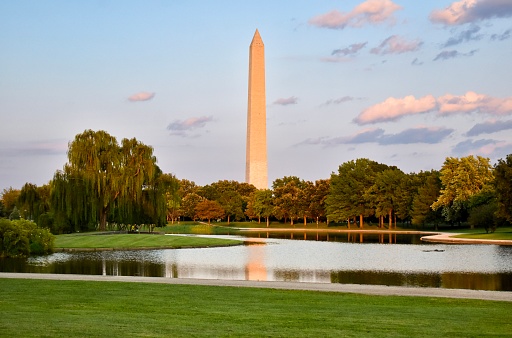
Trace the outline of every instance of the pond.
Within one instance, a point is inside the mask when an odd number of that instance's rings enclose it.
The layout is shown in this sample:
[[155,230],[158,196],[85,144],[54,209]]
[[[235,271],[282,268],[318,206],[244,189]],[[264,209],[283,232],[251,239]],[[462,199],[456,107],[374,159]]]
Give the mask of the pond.
[[[275,234],[276,237],[286,237],[295,239],[271,238],[274,234],[260,233],[250,233],[252,245],[215,248],[160,250],[59,253],[44,257],[33,257],[26,260],[5,259],[0,261],[0,272],[25,272],[67,274],[115,275],[178,278],[281,281],[386,285],[508,291],[512,291],[512,246],[482,245],[422,244],[418,235],[385,235],[329,234],[329,241],[320,234],[313,233]],[[219,237],[240,238],[234,236]]]

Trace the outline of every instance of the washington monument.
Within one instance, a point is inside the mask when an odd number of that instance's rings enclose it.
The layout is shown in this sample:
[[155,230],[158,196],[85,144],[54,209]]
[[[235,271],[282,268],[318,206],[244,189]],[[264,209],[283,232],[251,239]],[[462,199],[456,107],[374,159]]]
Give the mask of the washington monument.
[[249,60],[248,108],[247,117],[247,132],[246,155],[246,182],[252,184],[259,189],[267,189],[268,185],[268,181],[266,133],[266,106],[265,83],[265,73],[264,44],[257,29],[250,45]]

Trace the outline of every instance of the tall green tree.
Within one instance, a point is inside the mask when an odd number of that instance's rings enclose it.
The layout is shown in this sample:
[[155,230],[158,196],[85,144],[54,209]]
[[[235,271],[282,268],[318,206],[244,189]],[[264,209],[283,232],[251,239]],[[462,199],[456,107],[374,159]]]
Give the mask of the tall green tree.
[[294,225],[294,220],[303,215],[305,207],[301,201],[300,191],[304,188],[305,182],[296,176],[289,176],[281,179],[277,179],[273,182],[274,202],[274,215],[279,219],[284,219],[285,224],[288,218],[290,220],[290,224]]
[[320,219],[324,219],[326,215],[325,208],[325,204],[327,197],[329,193],[330,181],[329,179],[319,179],[321,180],[316,180],[314,186],[309,186],[308,189],[312,192],[308,194],[309,198],[308,213],[311,218],[315,220],[318,226]]
[[434,223],[436,230],[439,222],[442,218],[440,210],[433,210],[431,207],[432,203],[438,199],[441,188],[440,171],[430,171],[426,172],[422,172],[416,176],[419,183],[416,191],[413,196],[411,215],[413,225],[424,225],[427,223]]
[[38,206],[40,201],[40,197],[36,185],[31,183],[25,183],[20,192],[18,199],[21,209],[25,212],[22,212],[24,218],[30,220],[38,219],[39,214],[39,208]]
[[237,191],[233,190],[226,190],[221,192],[219,197],[217,201],[225,211],[225,215],[227,218],[227,222],[229,226],[231,218],[233,216],[235,220],[244,219],[243,204],[243,200],[241,195]]
[[273,195],[271,190],[266,189],[264,190],[257,190],[253,192],[253,197],[252,208],[255,214],[258,218],[258,222],[260,222],[260,218],[262,217],[266,219],[266,226],[269,227],[270,221],[270,216],[272,215],[274,206],[273,205]]
[[[75,229],[78,222],[86,222],[90,224],[98,224],[100,230],[105,230],[109,215],[125,221],[132,219],[141,210],[136,210],[143,202],[144,190],[154,190],[157,176],[161,173],[156,164],[156,159],[153,155],[153,149],[134,139],[123,139],[120,146],[117,142],[116,138],[104,131],[97,131],[87,130],[80,134],[76,135],[74,140],[69,144],[68,155],[68,160],[63,169],[55,174],[52,189],[52,200],[57,208],[61,210],[66,210],[67,215],[75,224]],[[160,199],[164,196],[157,193],[152,197]]]
[[166,220],[171,221],[172,225],[178,218],[181,214],[180,212],[181,208],[180,181],[172,174],[161,174],[158,179],[160,188],[165,195],[165,201],[167,209]]
[[494,188],[496,193],[497,209],[497,214],[501,217],[512,223],[512,154],[508,154],[505,159],[499,159],[497,163],[494,168]]
[[396,227],[396,221],[393,217],[395,209],[398,207],[399,199],[397,192],[402,180],[405,179],[405,174],[400,170],[396,168],[389,168],[377,173],[374,180],[374,184],[367,190],[367,197],[375,209],[375,214],[379,219],[379,226],[383,226],[383,220],[386,215],[388,218],[388,229],[393,228],[393,220],[395,220],[395,229]]
[[374,212],[371,201],[368,196],[368,190],[374,185],[377,174],[388,168],[388,166],[363,158],[352,161],[348,161],[339,166],[338,174],[332,173],[330,182],[331,182],[329,194],[326,200],[326,209],[328,218],[334,220],[348,220],[352,217],[359,216],[359,223],[361,228],[363,228],[364,222],[364,217],[372,216]]
[[4,188],[1,194],[1,198],[4,206],[4,212],[7,216],[8,215],[12,212],[18,201],[19,195],[20,195],[20,191],[21,190],[10,187],[6,189]]
[[447,157],[440,172],[440,177],[442,184],[441,194],[437,200],[431,206],[434,211],[443,207],[443,214],[447,221],[462,221],[467,213],[467,203],[472,196],[478,193],[487,185],[492,183],[493,179],[493,173],[489,158],[471,156],[461,158]]
[[181,205],[181,211],[182,215],[189,218],[193,220],[197,220],[196,213],[196,206],[205,199],[201,196],[195,193],[192,192],[187,194],[182,198]]

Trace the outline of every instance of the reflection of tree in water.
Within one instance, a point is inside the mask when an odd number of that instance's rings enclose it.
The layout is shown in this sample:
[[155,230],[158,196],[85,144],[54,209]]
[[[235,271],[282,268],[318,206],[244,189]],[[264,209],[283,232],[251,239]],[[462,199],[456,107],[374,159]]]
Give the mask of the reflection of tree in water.
[[295,282],[304,281],[322,283],[330,283],[330,273],[327,271],[314,271],[294,270],[285,269],[281,270],[274,270],[274,279],[281,281]]
[[374,271],[337,271],[331,273],[331,282],[345,284],[367,284],[376,285],[399,286],[426,287],[461,289],[485,290],[492,291],[512,291],[512,274],[508,273],[487,274],[481,273],[464,273],[450,272],[438,274],[434,273],[405,273]]
[[244,233],[244,236],[249,237],[266,238],[299,240],[322,241],[348,243],[368,243],[375,244],[379,243],[384,244],[422,244],[421,237],[424,235],[414,234],[402,234],[394,232],[370,233],[354,231],[348,232],[338,232],[292,231],[278,231],[274,232],[270,231],[264,232],[248,232]]

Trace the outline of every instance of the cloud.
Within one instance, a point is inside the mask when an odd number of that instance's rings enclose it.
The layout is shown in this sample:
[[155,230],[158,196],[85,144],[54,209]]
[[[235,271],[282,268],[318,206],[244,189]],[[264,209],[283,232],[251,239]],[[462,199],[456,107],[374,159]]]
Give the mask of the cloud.
[[511,152],[509,151],[512,144],[507,142],[494,140],[490,139],[481,139],[479,140],[467,140],[459,143],[454,147],[452,151],[456,156],[460,156],[477,155],[489,157],[500,158],[504,157]]
[[350,96],[345,96],[335,99],[330,99],[323,103],[322,105],[327,106],[333,104],[339,104],[355,100],[362,100],[362,98],[357,98]]
[[458,57],[465,56],[473,56],[477,51],[478,50],[473,50],[467,53],[461,53],[456,50],[453,50],[449,51],[444,51],[438,54],[433,60],[434,61],[441,60],[445,60]]
[[455,113],[468,113],[475,112],[493,115],[507,115],[512,113],[512,97],[504,98],[496,98],[483,94],[478,94],[469,90],[465,95],[457,96],[449,94],[437,98],[439,114],[442,115],[447,115]]
[[196,129],[203,128],[209,122],[213,121],[213,116],[203,116],[201,117],[195,117],[189,118],[185,120],[176,120],[167,126],[167,130],[171,131],[171,135],[178,136],[182,136],[184,137],[189,136],[188,132]]
[[358,144],[376,142],[381,138],[384,133],[384,129],[377,128],[375,129],[368,129],[360,131],[353,135],[345,137],[340,137],[332,140],[334,144]]
[[503,41],[509,39],[511,36],[512,29],[509,29],[504,32],[505,33],[499,34],[495,34],[491,35],[491,40],[496,41]]
[[314,139],[308,139],[296,145],[320,145],[326,147],[330,147],[340,145],[354,144],[375,143],[382,145],[413,144],[421,143],[434,144],[440,143],[448,136],[453,133],[454,129],[430,127],[419,127],[407,129],[397,134],[385,134],[383,129],[379,128],[367,129],[358,132],[352,135],[332,138],[326,137],[322,137]]
[[411,66],[412,65],[416,66],[423,65],[423,62],[420,62],[418,58],[416,58],[411,62]]
[[155,93],[144,92],[141,92],[134,94],[129,97],[128,100],[132,102],[145,101],[152,100],[155,95]]
[[476,25],[472,24],[469,29],[460,32],[458,36],[449,38],[445,44],[444,43],[443,47],[448,47],[460,44],[464,42],[472,41],[476,41],[480,40],[483,36],[482,34],[475,34],[480,31],[480,27]]
[[61,155],[66,154],[68,147],[67,141],[61,140],[46,140],[48,141],[34,142],[26,142],[11,144],[6,147],[0,147],[0,158],[14,157],[37,156],[48,156]]
[[439,143],[443,140],[448,136],[453,133],[453,129],[446,128],[426,127],[419,127],[405,130],[397,134],[389,135],[385,135],[379,140],[379,144],[383,145],[402,144],[413,144],[420,143],[435,144]]
[[508,115],[512,114],[512,97],[498,98],[470,91],[465,94],[459,96],[448,94],[435,98],[431,95],[427,95],[422,98],[417,99],[413,96],[407,96],[403,98],[398,98],[390,97],[383,102],[374,105],[362,111],[353,121],[360,125],[397,120],[405,116],[414,115],[435,111],[441,116],[464,113],[473,113],[473,112],[491,115]]
[[297,104],[298,100],[298,98],[294,96],[292,96],[288,98],[280,98],[273,102],[273,104],[278,105],[282,105],[284,106],[293,104]]
[[320,61],[324,62],[333,63],[341,63],[350,62],[354,60],[352,58],[337,56],[333,56],[335,57],[325,57],[320,59]]
[[392,54],[398,54],[415,51],[419,49],[422,44],[422,42],[418,40],[412,41],[407,41],[402,37],[396,35],[392,35],[386,39],[377,47],[371,49],[370,53],[379,55]]
[[341,12],[337,10],[333,10],[325,14],[319,15],[310,19],[309,24],[322,28],[337,29],[343,29],[348,26],[351,27],[361,27],[367,24],[394,23],[395,21],[393,15],[395,11],[402,9],[402,7],[394,3],[390,0],[368,0],[356,6],[352,11],[347,13]]
[[434,110],[436,107],[436,99],[431,95],[427,95],[427,96],[417,99],[413,96],[407,96],[403,98],[396,98],[390,97],[383,102],[372,106],[366,109],[355,118],[354,122],[360,125],[385,121],[391,121],[396,120],[406,115],[409,115],[425,113]]
[[360,51],[362,49],[367,45],[367,42],[363,42],[365,43],[361,43],[353,44],[348,47],[341,49],[337,49],[332,51],[331,55],[341,55],[345,56],[349,55],[353,55]]
[[471,22],[475,22],[495,18],[503,18],[512,16],[512,2],[509,0],[462,0],[454,2],[449,6],[444,9],[431,11],[429,18],[433,23],[440,23],[448,26],[455,25],[459,25]]
[[488,121],[478,124],[474,125],[466,134],[466,136],[476,136],[482,134],[488,134],[506,130],[512,129],[512,120],[505,121],[501,121],[491,120],[493,121]]
[[331,138],[327,137],[322,137],[314,139],[309,138],[302,142],[295,146],[304,145],[321,145],[325,147],[330,147],[343,144],[352,144],[373,143],[377,143],[380,137],[384,134],[384,130],[379,128],[373,128],[371,129],[366,129],[358,132],[352,135],[340,137]]

